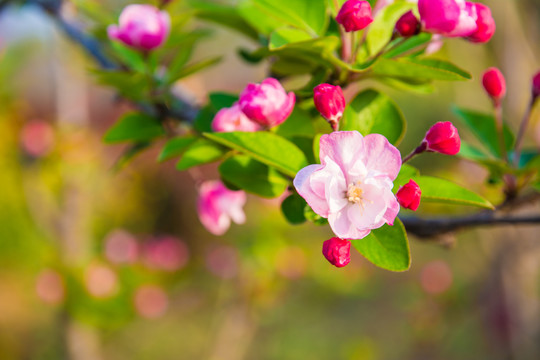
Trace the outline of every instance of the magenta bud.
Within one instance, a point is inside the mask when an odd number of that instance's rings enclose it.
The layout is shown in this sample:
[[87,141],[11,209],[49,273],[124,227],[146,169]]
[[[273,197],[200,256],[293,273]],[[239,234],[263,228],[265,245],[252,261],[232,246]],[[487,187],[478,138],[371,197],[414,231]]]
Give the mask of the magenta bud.
[[503,75],[500,70],[494,67],[491,67],[484,72],[482,82],[484,88],[488,95],[492,98],[494,102],[498,102],[505,96],[506,92],[506,84],[505,79]]
[[477,43],[484,43],[489,41],[494,34],[496,29],[495,21],[492,16],[490,8],[485,5],[478,3],[474,3],[476,10],[477,19],[476,22],[477,27],[476,31],[467,37],[469,41]]
[[260,84],[248,84],[240,96],[238,104],[242,112],[251,120],[264,127],[271,127],[279,125],[287,119],[293,110],[295,103],[295,96],[293,92],[287,93],[279,82],[279,81],[273,78],[267,78]]
[[333,265],[337,267],[343,267],[350,263],[350,250],[351,244],[349,240],[340,239],[337,236],[323,242],[323,248],[322,252],[326,259]]
[[532,93],[533,101],[540,96],[540,71],[533,77],[532,84]]
[[170,18],[167,12],[161,11],[156,7],[149,5],[132,4],[125,7],[120,16],[118,25],[110,25],[107,30],[110,39],[120,41],[126,45],[140,50],[147,51],[152,50],[162,45],[166,40],[170,31]]
[[425,30],[431,32],[444,34],[453,31],[458,25],[461,12],[461,8],[455,0],[418,0],[418,7],[422,23]]
[[457,128],[450,122],[438,122],[429,129],[424,138],[423,143],[426,144],[426,151],[437,152],[448,155],[454,155],[459,152],[461,143]]
[[314,102],[316,108],[320,113],[331,125],[335,132],[338,128],[338,124],[342,117],[345,106],[345,99],[341,87],[328,84],[320,84],[314,88]]
[[397,33],[403,37],[408,37],[413,36],[419,33],[420,29],[420,23],[412,11],[409,11],[402,16],[397,22],[395,26]]
[[339,11],[337,16],[336,21],[344,27],[346,32],[358,31],[363,29],[367,27],[373,20],[371,6],[368,1],[354,0],[347,0],[343,5]]
[[412,178],[409,182],[401,187],[396,194],[397,199],[400,205],[405,208],[416,211],[420,203],[421,195],[421,190],[419,186]]

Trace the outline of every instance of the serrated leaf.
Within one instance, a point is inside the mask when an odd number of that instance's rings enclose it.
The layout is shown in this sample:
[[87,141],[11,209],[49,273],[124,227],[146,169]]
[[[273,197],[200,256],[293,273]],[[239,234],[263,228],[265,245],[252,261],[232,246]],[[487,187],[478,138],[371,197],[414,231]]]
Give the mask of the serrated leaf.
[[409,245],[407,235],[404,226],[400,220],[396,218],[393,226],[385,225],[378,229],[372,230],[370,234],[362,239],[351,240],[352,245],[368,260],[375,265],[381,268],[392,271],[405,271],[409,269],[411,264]]
[[286,139],[274,133],[266,132],[239,132],[217,133],[204,133],[203,135],[215,142],[225,146],[239,151],[267,165],[275,168],[284,174],[293,178],[299,170],[308,165],[306,158],[302,151],[295,145]]
[[[478,112],[455,107],[454,111],[463,121],[471,131],[490,152],[496,157],[501,158],[501,154],[499,144],[497,131],[494,117],[488,114]],[[505,124],[504,129],[504,137],[507,150],[511,149],[514,143],[514,136],[511,130]]]
[[415,4],[407,2],[396,2],[384,7],[378,12],[374,20],[369,26],[366,39],[370,55],[374,55],[378,53],[388,44],[392,37],[396,23],[400,18],[404,14],[415,7]]
[[474,206],[487,209],[494,209],[494,206],[490,202],[474,192],[467,189],[453,182],[444,179],[428,176],[417,176],[412,179],[419,185],[422,193],[421,198],[421,202],[432,202],[463,205]]
[[139,113],[130,113],[125,115],[108,130],[104,137],[104,141],[108,143],[124,142],[129,141],[147,141],[166,134],[166,133],[159,121],[153,117]]
[[406,124],[401,112],[394,102],[387,96],[373,89],[368,89],[358,94],[346,107],[343,118],[340,125],[340,130],[358,130],[363,136],[373,133],[383,134],[392,144],[396,144],[400,142],[406,130]]
[[431,80],[458,81],[470,80],[472,77],[468,72],[447,61],[427,58],[420,59],[416,58],[386,59],[384,58],[377,61],[373,67],[373,74],[380,76],[388,76],[398,78],[407,78]]
[[158,161],[161,162],[177,157],[183,154],[185,150],[187,150],[191,144],[197,140],[197,138],[193,136],[187,136],[181,137],[174,138],[168,141],[163,148],[158,157]]
[[265,198],[274,198],[280,196],[290,184],[289,180],[273,168],[271,168],[245,155],[235,155],[225,160],[219,167],[219,171],[221,176],[224,181],[233,185],[238,188]]
[[192,167],[210,163],[219,160],[227,153],[227,149],[214,142],[201,138],[190,145],[176,165],[176,168],[181,171],[186,170]]
[[303,223],[307,220],[305,216],[304,211],[306,205],[306,201],[302,197],[295,193],[289,196],[282,202],[281,207],[282,212],[289,223],[294,224],[299,224]]

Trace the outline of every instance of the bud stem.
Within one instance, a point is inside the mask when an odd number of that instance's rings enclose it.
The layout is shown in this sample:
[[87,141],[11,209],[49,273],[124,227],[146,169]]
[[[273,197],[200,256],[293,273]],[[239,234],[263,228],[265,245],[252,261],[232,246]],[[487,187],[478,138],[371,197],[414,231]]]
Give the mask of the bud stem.
[[521,148],[522,142],[524,135],[529,123],[532,110],[535,100],[533,97],[530,102],[522,120],[518,134],[516,140],[514,154],[513,163],[515,167],[519,167],[519,163],[521,152]]
[[504,130],[502,112],[502,106],[500,100],[494,100],[494,113],[496,126],[496,130],[498,134],[499,146],[501,155],[505,162],[509,163],[504,137]]
[[427,142],[423,141],[419,146],[404,158],[402,160],[402,164],[403,164],[412,159],[413,157],[426,151],[427,147]]

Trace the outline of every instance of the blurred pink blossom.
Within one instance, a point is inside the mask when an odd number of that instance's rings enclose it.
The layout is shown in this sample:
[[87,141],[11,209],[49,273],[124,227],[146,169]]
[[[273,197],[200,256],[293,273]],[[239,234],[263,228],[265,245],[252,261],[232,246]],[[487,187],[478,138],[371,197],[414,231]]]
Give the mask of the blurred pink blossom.
[[65,288],[64,281],[62,277],[57,271],[50,269],[44,269],[38,276],[36,280],[36,291],[37,295],[40,299],[46,303],[53,304],[59,304],[64,300],[65,296]]
[[261,126],[255,122],[250,120],[240,109],[238,103],[234,103],[230,108],[222,108],[215,116],[212,122],[212,127],[213,131],[218,132],[229,132],[236,131],[253,132],[261,130]]
[[234,191],[227,189],[221,181],[206,181],[200,185],[199,191],[198,208],[199,219],[208,231],[215,235],[221,235],[225,233],[230,226],[231,220],[238,224],[243,224],[245,221],[245,215],[243,208],[246,202],[246,194],[242,191]]
[[359,239],[368,235],[372,229],[378,228],[387,223],[392,225],[399,210],[399,205],[392,191],[393,181],[399,172],[401,165],[401,156],[399,152],[384,136],[377,134],[371,134],[364,137],[357,131],[341,131],[322,136],[320,142],[320,153],[321,165],[310,165],[299,171],[294,180],[294,185],[299,193],[317,214],[328,219],[330,225],[335,234],[342,239]]
[[228,246],[220,246],[212,249],[208,252],[205,259],[206,265],[209,271],[216,276],[224,279],[228,279],[232,278],[236,276],[238,272],[238,257],[236,249]]
[[453,279],[452,270],[445,261],[440,260],[436,260],[430,262],[423,267],[421,271],[420,279],[422,288],[429,294],[439,294],[444,292],[448,290],[452,284]]
[[85,284],[87,289],[90,294],[97,298],[104,298],[112,296],[118,289],[118,280],[117,275],[110,267],[100,264],[92,264],[87,269],[85,273]]
[[129,264],[134,263],[137,259],[139,251],[137,242],[133,236],[133,235],[122,229],[117,229],[108,234],[105,240],[105,256],[111,263],[122,264]]
[[141,316],[150,319],[155,319],[164,315],[168,308],[169,304],[169,300],[167,295],[161,287],[154,285],[143,285],[136,290],[134,297],[134,304],[136,312]]
[[40,120],[34,120],[25,124],[22,129],[20,135],[20,143],[25,152],[34,157],[41,157],[46,155],[53,149],[55,137],[52,126],[47,122]]
[[187,263],[189,259],[189,251],[187,245],[178,239],[170,236],[163,236],[165,237],[160,237],[143,245],[143,260],[145,265],[150,268],[153,269],[168,271],[175,271],[184,267]]
[[170,29],[170,18],[167,12],[161,11],[156,7],[149,5],[132,4],[125,7],[122,12],[119,18],[119,25],[110,25],[107,30],[109,38],[113,40],[117,40],[131,47],[146,51],[154,49],[162,45],[168,37]]

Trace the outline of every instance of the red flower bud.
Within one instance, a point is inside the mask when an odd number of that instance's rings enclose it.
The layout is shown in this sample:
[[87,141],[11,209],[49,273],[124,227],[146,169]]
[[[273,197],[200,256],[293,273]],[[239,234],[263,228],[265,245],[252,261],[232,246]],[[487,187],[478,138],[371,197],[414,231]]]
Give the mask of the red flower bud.
[[477,18],[476,21],[477,29],[470,35],[467,38],[469,41],[477,43],[484,43],[489,41],[495,32],[496,28],[495,22],[492,16],[490,8],[482,4],[478,3],[473,3],[476,9]]
[[533,101],[538,97],[540,96],[540,71],[533,77],[532,84],[532,93]]
[[396,31],[403,37],[409,37],[418,34],[420,30],[420,22],[413,13],[411,10],[402,16],[397,22],[395,26]]
[[426,151],[437,152],[449,155],[454,155],[459,152],[461,143],[458,131],[451,122],[437,122],[427,132],[423,142],[426,146]]
[[495,101],[498,102],[505,96],[506,92],[506,86],[505,79],[503,75],[499,69],[493,67],[486,70],[483,76],[482,82],[485,90],[490,97]]
[[327,121],[331,124],[332,128],[336,131],[338,127],[338,124],[342,117],[345,106],[345,99],[341,87],[328,84],[320,84],[314,88],[314,102],[316,108]]
[[417,183],[411,179],[409,182],[401,187],[396,194],[397,199],[399,203],[402,207],[407,208],[411,210],[416,211],[420,203],[421,195],[421,190]]
[[350,263],[350,250],[351,244],[349,240],[341,239],[337,237],[333,237],[323,243],[323,254],[328,261],[333,265],[337,267],[343,267]]
[[343,25],[346,31],[347,32],[358,31],[363,29],[367,27],[373,20],[371,6],[368,1],[354,0],[347,0],[343,5],[339,11],[336,20],[339,24]]

